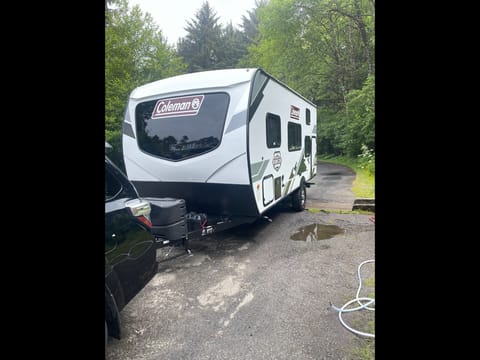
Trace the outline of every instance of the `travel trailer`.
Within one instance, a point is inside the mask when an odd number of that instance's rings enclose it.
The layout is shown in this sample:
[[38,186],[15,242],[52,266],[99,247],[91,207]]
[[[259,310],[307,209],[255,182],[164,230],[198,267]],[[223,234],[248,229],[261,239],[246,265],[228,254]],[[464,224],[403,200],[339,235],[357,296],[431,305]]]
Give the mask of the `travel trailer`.
[[141,196],[151,200],[153,232],[164,241],[197,231],[202,235],[242,223],[253,222],[282,200],[291,200],[293,209],[300,211],[305,208],[306,190],[316,173],[316,105],[261,69],[248,68],[206,71],[186,74],[156,81],[134,89],[129,98],[123,125],[123,153],[127,176],[133,183]]

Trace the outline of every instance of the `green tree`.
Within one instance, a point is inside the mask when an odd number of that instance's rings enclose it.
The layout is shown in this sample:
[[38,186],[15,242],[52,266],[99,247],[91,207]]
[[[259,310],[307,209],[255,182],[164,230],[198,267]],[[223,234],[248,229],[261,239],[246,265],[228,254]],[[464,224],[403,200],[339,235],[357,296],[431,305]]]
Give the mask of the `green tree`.
[[217,50],[218,58],[218,68],[234,68],[238,65],[239,60],[247,54],[247,44],[243,35],[241,31],[234,28],[231,22],[223,29],[222,28],[222,33],[219,46]]
[[255,6],[252,10],[247,10],[247,16],[242,14],[242,24],[240,25],[244,39],[246,44],[250,45],[251,44],[258,44],[258,38],[257,40],[258,32],[258,26],[259,22],[258,17],[258,13],[259,9],[265,6],[268,2],[268,0],[255,0]]
[[364,86],[360,90],[351,90],[347,96],[347,101],[344,120],[344,130],[342,133],[341,141],[347,155],[351,156],[355,156],[361,153],[362,145],[374,151],[375,147],[375,77],[371,74],[365,82]]
[[144,15],[138,6],[130,8],[127,0],[110,0],[106,2],[105,39],[105,139],[113,145],[112,159],[122,165],[121,154],[121,128],[125,109],[129,94],[136,87],[140,85],[184,72],[185,66],[173,48],[169,47],[164,39],[160,30],[148,12]]
[[[218,18],[215,11],[206,1],[197,12],[194,18],[187,22],[187,26],[185,29],[187,33],[186,37],[180,39],[177,45],[179,54],[182,55],[186,63],[188,63],[188,72],[192,72],[216,69],[233,68],[239,66],[239,62],[247,53],[247,47],[250,43],[244,32],[235,28],[231,22],[224,27],[218,23]],[[250,26],[248,31],[252,30]]]
[[178,52],[183,58],[188,65],[187,72],[194,72],[219,68],[222,66],[221,59],[219,59],[219,51],[221,42],[222,30],[221,25],[218,24],[218,18],[213,8],[209,4],[207,0],[196,13],[194,18],[188,21],[185,29],[187,33],[186,37],[180,39],[177,44]]
[[316,103],[319,107],[318,138],[325,142],[318,146],[319,153],[328,150],[344,154],[359,151],[357,146],[339,135],[354,127],[350,122],[353,118],[346,115],[347,104],[350,92],[361,89],[368,76],[374,76],[374,2],[369,0],[272,0],[258,10],[258,31],[257,42],[248,46],[248,55],[243,62],[249,66],[261,67]]

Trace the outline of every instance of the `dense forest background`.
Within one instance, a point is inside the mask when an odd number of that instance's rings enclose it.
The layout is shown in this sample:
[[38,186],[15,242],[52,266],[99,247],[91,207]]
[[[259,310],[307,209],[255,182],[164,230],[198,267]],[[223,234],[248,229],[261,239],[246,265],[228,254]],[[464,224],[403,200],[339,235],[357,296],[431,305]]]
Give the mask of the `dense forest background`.
[[162,34],[161,24],[156,24],[148,13],[143,13],[138,6],[130,6],[127,0],[105,0],[105,140],[113,145],[112,159],[119,164],[123,163],[121,155],[121,130],[124,112],[130,92],[139,85],[179,74],[214,69],[260,67],[317,104],[317,150],[320,155],[337,155],[375,159],[375,0],[256,0],[255,7],[244,14],[238,29],[234,24],[222,25],[214,9],[205,1],[194,17],[185,21],[186,37],[180,38],[175,46],[169,45]]

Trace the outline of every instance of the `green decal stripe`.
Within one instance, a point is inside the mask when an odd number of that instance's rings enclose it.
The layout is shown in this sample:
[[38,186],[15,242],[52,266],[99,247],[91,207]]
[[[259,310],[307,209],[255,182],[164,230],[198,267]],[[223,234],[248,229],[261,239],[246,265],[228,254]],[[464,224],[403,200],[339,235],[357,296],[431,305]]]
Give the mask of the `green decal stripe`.
[[302,150],[300,156],[299,161],[297,163],[297,168],[296,166],[297,171],[297,175],[298,175],[302,174],[300,173],[306,170],[306,166],[303,170],[302,167],[302,162],[304,159],[304,150]]
[[286,189],[285,187],[285,191],[283,195],[284,197],[287,193],[288,194],[289,189],[292,182],[292,180],[290,179],[287,184]]
[[251,173],[254,175],[256,175],[259,171],[260,170],[263,163],[263,161],[262,161],[255,163],[251,164]]
[[295,173],[294,169],[292,169],[289,177],[290,181],[295,175]]
[[291,171],[287,185],[285,188],[285,191],[283,195],[284,196],[289,193],[290,187],[293,183],[295,179],[295,176],[300,174],[304,171],[307,170],[304,161],[304,150],[302,150],[300,154],[300,157],[294,168]]
[[259,171],[254,174],[253,167],[255,165],[259,163],[253,164],[252,165],[252,182],[255,182],[261,179],[262,178],[268,164],[270,160],[268,159],[266,160],[265,160],[261,163],[261,167]]

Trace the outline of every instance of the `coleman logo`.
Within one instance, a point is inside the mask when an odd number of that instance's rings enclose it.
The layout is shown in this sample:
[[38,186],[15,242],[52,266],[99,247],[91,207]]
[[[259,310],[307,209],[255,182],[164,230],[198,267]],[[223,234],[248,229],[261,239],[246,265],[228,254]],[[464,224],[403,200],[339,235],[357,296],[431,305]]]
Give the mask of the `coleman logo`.
[[299,120],[300,114],[300,108],[299,108],[295,106],[291,105],[290,116],[290,117],[294,119]]
[[201,107],[204,97],[204,95],[197,95],[193,96],[189,96],[173,98],[165,99],[158,100],[154,108],[151,118],[154,119],[166,117],[172,117],[187,116],[196,115],[199,111]]
[[282,161],[281,154],[279,151],[276,151],[273,156],[272,163],[273,166],[276,171],[278,171],[281,166]]

